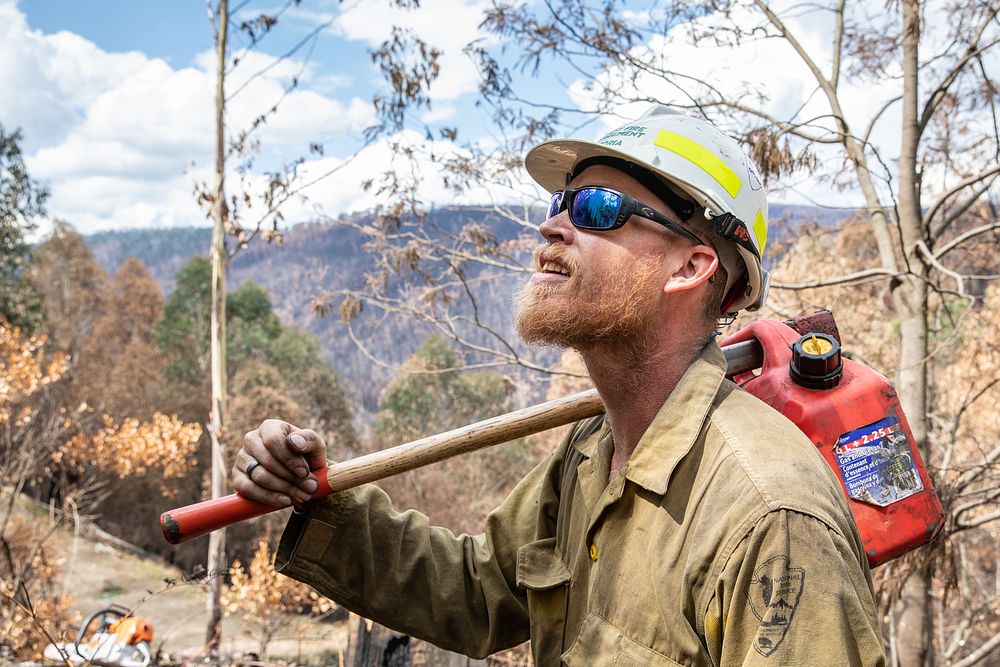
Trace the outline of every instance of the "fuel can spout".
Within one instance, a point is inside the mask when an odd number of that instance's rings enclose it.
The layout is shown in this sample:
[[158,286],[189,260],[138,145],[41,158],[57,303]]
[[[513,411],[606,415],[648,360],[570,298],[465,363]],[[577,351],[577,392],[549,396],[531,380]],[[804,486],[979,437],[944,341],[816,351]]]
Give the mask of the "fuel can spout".
[[802,335],[786,325],[772,320],[759,320],[722,341],[724,345],[753,340],[759,341],[764,355],[760,374],[748,373],[735,376],[732,380],[791,419],[809,438],[839,479],[865,548],[869,564],[874,567],[930,541],[943,525],[944,514],[891,382],[881,374],[867,366],[843,358],[838,338],[824,333]]

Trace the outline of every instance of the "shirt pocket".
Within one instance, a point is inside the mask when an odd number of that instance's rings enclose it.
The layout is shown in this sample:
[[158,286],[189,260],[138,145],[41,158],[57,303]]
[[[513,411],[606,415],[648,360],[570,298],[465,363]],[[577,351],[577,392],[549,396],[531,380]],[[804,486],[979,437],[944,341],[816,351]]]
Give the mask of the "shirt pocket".
[[623,635],[620,629],[596,614],[590,612],[584,620],[576,640],[570,648],[562,657],[563,663],[569,667],[682,667],[679,663]]
[[526,591],[529,615],[532,651],[537,666],[557,665],[563,649],[570,572],[560,556],[556,552],[556,541],[554,537],[525,544],[518,548],[516,566],[516,584]]

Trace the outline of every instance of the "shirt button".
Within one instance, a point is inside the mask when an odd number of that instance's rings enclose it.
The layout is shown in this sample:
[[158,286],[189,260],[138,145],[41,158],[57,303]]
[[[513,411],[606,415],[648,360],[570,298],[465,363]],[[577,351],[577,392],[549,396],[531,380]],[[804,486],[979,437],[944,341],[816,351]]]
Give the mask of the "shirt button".
[[596,544],[591,544],[589,551],[589,553],[591,560],[596,562],[598,555]]

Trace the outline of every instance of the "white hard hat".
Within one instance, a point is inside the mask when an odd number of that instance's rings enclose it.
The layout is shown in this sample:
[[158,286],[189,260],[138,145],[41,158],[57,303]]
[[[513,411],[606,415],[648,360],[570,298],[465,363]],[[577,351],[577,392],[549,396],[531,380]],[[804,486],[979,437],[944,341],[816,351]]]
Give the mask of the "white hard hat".
[[763,304],[770,278],[762,268],[761,259],[766,242],[768,209],[765,192],[759,175],[738,143],[709,122],[682,114],[662,105],[655,105],[638,119],[608,133],[595,142],[568,139],[548,141],[533,147],[526,156],[525,165],[532,178],[551,193],[563,189],[578,171],[579,163],[592,158],[622,160],[644,169],[680,190],[703,208],[720,236],[735,245],[736,253],[731,248],[719,248],[720,261],[727,270],[731,284],[745,273],[747,279],[728,285],[722,314],[734,314],[742,309],[756,310]]

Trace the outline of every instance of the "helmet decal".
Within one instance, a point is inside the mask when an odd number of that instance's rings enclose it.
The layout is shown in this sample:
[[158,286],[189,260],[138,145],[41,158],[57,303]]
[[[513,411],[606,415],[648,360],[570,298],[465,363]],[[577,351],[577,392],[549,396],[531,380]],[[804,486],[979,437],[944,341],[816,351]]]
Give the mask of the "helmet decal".
[[598,144],[613,146],[622,146],[622,138],[640,138],[645,135],[647,128],[642,125],[628,125],[608,133],[598,140]]
[[754,231],[757,238],[760,254],[763,255],[767,237],[767,227],[766,220],[762,211],[758,210],[757,214],[754,221]]
[[742,181],[738,175],[715,154],[696,142],[682,135],[666,130],[661,130],[653,141],[654,145],[677,154],[691,162],[700,168],[713,178],[732,198],[736,197],[742,186]]
[[744,162],[747,168],[749,174],[750,188],[755,191],[761,190],[763,186],[761,182],[760,177],[755,167],[750,160],[745,158]]

